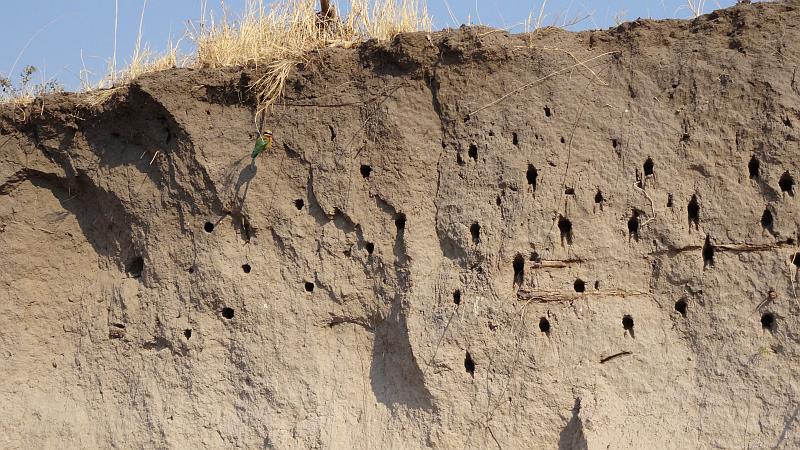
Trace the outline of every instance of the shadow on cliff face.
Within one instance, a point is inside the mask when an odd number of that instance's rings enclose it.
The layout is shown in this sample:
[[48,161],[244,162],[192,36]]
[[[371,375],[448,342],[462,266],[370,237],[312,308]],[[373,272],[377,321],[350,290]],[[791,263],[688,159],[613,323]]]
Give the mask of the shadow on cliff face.
[[98,255],[119,259],[120,269],[125,269],[129,276],[140,277],[144,269],[144,261],[132,244],[130,226],[133,222],[131,217],[122,208],[120,199],[110,192],[97,189],[83,176],[79,176],[73,180],[65,180],[55,175],[36,172],[28,174],[28,180],[36,187],[50,191],[64,209],[75,216],[82,233]]
[[588,450],[588,444],[583,433],[583,426],[582,421],[579,416],[581,405],[580,399],[576,399],[572,412],[573,416],[559,435],[558,450]]
[[[30,123],[25,132],[38,150],[64,171],[64,176],[30,170],[24,177],[36,186],[51,191],[65,209],[74,215],[84,236],[98,254],[117,262],[119,268],[133,277],[140,277],[145,267],[146,246],[136,240],[136,230],[147,229],[146,219],[136,212],[137,208],[148,201],[153,188],[160,192],[173,192],[171,198],[160,197],[178,214],[184,232],[188,232],[190,217],[199,213],[199,208],[221,211],[221,203],[214,186],[205,170],[195,157],[193,143],[167,110],[148,94],[135,86],[131,86],[123,99],[113,108],[103,111],[85,126],[77,128],[55,118]],[[124,173],[123,181],[116,175],[121,169]],[[149,180],[152,186],[149,193],[145,183]],[[249,172],[239,179],[248,181]]]
[[406,320],[402,312],[401,300],[396,298],[387,318],[380,323],[375,330],[370,374],[372,390],[377,399],[386,406],[390,408],[401,405],[411,409],[420,409],[428,411],[433,408],[431,396],[424,384],[423,375],[416,361],[409,341]]

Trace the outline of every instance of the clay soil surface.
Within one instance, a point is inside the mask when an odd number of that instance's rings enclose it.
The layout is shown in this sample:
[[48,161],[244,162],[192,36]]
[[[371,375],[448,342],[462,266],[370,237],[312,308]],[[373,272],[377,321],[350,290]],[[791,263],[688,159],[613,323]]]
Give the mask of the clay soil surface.
[[7,448],[656,448],[800,448],[800,285],[800,2],[739,5],[689,21],[634,21],[609,30],[573,33],[550,28],[522,36],[480,27],[399,36],[390,42],[321,51],[291,74],[283,97],[265,119],[275,145],[252,162],[255,101],[247,86],[261,74],[256,70],[174,70],[148,75],[108,93],[50,95],[23,109],[0,107],[0,447]]

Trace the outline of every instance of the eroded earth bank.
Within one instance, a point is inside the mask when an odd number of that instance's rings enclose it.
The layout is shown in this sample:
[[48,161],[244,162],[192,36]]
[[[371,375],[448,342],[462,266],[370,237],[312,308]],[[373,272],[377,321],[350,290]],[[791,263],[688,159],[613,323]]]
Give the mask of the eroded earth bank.
[[5,107],[0,114],[0,419],[0,446],[7,448],[76,447],[241,448],[800,448],[798,249],[800,213],[800,2],[743,5],[688,21],[635,21],[610,30],[573,33],[548,28],[522,36],[482,27],[402,35],[391,42],[320,51],[289,76],[284,96],[265,119],[276,143],[251,164],[256,104],[248,87],[260,71],[176,69],[147,76],[111,92],[51,95],[24,109]]

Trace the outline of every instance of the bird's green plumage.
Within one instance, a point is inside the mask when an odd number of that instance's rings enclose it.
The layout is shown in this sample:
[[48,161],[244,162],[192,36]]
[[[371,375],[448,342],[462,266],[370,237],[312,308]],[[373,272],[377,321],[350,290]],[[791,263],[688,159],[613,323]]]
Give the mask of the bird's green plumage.
[[263,136],[259,136],[256,142],[253,150],[250,156],[254,159],[262,152],[269,147],[271,139],[269,136],[266,140]]

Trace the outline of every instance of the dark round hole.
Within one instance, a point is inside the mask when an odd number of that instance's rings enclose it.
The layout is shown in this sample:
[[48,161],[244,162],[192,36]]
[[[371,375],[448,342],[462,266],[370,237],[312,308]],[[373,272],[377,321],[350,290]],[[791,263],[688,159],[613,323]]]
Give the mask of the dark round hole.
[[305,291],[310,293],[314,291],[315,287],[314,283],[310,282],[305,282],[304,285]]
[[303,199],[297,199],[294,201],[294,205],[297,210],[302,210],[305,204]]
[[524,258],[521,254],[517,254],[514,259],[512,263],[514,274],[514,284],[520,284],[524,279],[524,267],[525,265]]
[[597,204],[601,204],[604,200],[604,197],[601,191],[599,190],[598,190],[594,198],[594,202]]
[[481,225],[476,222],[477,223],[473,223],[470,227],[470,232],[472,236],[473,242],[477,244],[478,243],[480,242],[480,237]]
[[796,253],[795,253],[792,259],[793,264],[798,267],[800,267],[800,252]]
[[192,334],[192,330],[190,329],[185,329],[183,333],[186,338],[187,339],[191,338]]
[[687,305],[686,300],[681,299],[676,302],[674,306],[675,310],[681,314],[682,316],[686,316],[688,303]]
[[229,307],[224,307],[221,312],[223,317],[226,319],[232,319],[234,316],[234,309]]
[[779,180],[779,186],[782,192],[785,192],[791,194],[793,193],[793,189],[795,182],[791,175],[788,171],[783,174]]
[[526,174],[526,178],[529,185],[531,186],[534,193],[536,190],[538,174],[538,170],[531,164],[529,164]]
[[455,290],[453,293],[453,300],[454,304],[459,305],[460,305],[461,301],[461,291],[459,290]]
[[548,319],[544,317],[541,317],[539,323],[539,328],[541,332],[545,333],[549,333],[549,332],[551,328],[550,323]]
[[250,273],[252,269],[250,265],[246,263],[241,266],[244,273],[248,274]]
[[141,277],[144,269],[144,259],[140,256],[135,256],[128,264],[126,270],[129,275],[134,278]]
[[529,260],[536,263],[541,263],[541,257],[539,253],[535,251],[531,252]]
[[473,144],[470,145],[468,152],[468,156],[474,160],[477,160],[478,156],[478,149],[477,145],[473,143]]
[[761,318],[761,323],[763,328],[771,331],[772,330],[774,329],[776,319],[773,313],[764,313]]
[[748,166],[749,178],[754,179],[759,178],[760,174],[760,163],[756,156],[752,156],[751,160],[749,161]]
[[568,244],[572,244],[572,224],[570,220],[562,216],[559,216],[558,225],[559,230],[561,235],[562,241],[566,241]]
[[622,322],[624,329],[629,331],[633,329],[634,325],[634,321],[631,315],[625,315],[623,318]]
[[195,268],[196,267],[192,266],[188,268],[188,272],[189,274],[193,274],[195,272]]
[[366,242],[368,243],[365,243],[365,248],[370,256],[371,255],[372,255],[374,251],[374,244],[370,242]]
[[585,292],[585,283],[584,281],[580,279],[576,279],[574,283],[574,290],[579,293]]
[[771,211],[769,209],[765,209],[762,215],[761,220],[761,224],[763,228],[771,231],[774,225],[774,218]]
[[594,284],[594,288],[595,290],[599,290],[600,288],[600,282],[598,279]]
[[643,168],[645,176],[650,176],[654,175],[654,163],[652,159],[653,158],[648,158],[643,165]]
[[474,377],[474,373],[475,371],[476,365],[474,361],[469,352],[466,352],[465,357],[464,365],[467,373],[468,373]]
[[204,225],[204,228],[205,232],[210,233],[212,233],[215,227],[215,225],[214,224],[210,222],[206,222]]
[[638,211],[634,210],[627,224],[630,237],[631,236],[638,237],[639,233],[640,224]]
[[361,165],[360,168],[360,172],[363,178],[369,178],[371,174],[372,170],[371,166],[367,165]]
[[699,226],[700,216],[700,207],[697,196],[693,195],[690,200],[689,204],[687,206],[687,212],[688,220],[689,224],[694,224],[696,228]]
[[405,214],[401,213],[400,213],[396,216],[395,223],[396,227],[398,231],[400,230],[404,230],[405,228],[406,222],[406,218]]

